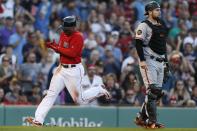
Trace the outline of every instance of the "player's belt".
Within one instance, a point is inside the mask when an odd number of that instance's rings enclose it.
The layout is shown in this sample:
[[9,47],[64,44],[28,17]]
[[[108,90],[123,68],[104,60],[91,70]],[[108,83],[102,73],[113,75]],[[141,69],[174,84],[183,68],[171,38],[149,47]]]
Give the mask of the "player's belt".
[[160,62],[160,63],[165,61],[165,58],[161,58],[157,57],[151,55],[150,58],[156,61]]
[[76,67],[76,65],[74,64],[60,64],[65,68],[69,68]]

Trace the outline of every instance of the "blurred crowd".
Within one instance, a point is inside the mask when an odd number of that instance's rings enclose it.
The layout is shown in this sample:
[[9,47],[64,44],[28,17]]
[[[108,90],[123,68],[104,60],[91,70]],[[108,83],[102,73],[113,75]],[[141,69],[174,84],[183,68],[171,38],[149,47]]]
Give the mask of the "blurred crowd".
[[[105,84],[112,96],[112,100],[105,100],[102,96],[90,104],[95,106],[104,105],[129,106],[140,106],[144,100],[145,92],[145,88],[139,71],[138,62],[138,58],[135,48],[134,34],[136,26],[145,19],[144,12],[144,5],[151,0],[0,0],[0,104],[10,105],[37,105],[45,95],[55,68],[59,63],[59,55],[45,47],[45,42],[54,40],[58,43],[59,37],[58,27],[62,22],[62,18],[69,15],[76,15],[79,19],[77,27],[83,34],[84,38],[83,63],[86,69],[86,78],[90,82],[82,84],[84,89],[94,86],[95,81],[100,81]],[[168,41],[167,45],[168,57],[172,73],[168,80],[163,85],[163,90],[165,90],[165,95],[159,103],[160,106],[179,107],[193,107],[197,106],[197,9],[197,0],[157,0],[161,6],[161,16],[168,28]],[[74,104],[66,88],[58,97],[55,104],[61,105]]]

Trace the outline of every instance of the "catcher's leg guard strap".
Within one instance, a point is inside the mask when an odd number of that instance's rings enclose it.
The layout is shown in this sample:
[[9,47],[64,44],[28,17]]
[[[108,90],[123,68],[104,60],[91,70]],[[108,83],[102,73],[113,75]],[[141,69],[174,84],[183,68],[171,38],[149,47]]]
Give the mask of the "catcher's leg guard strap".
[[145,121],[148,117],[146,113],[146,104],[145,101],[142,105],[141,109],[139,113],[139,116]]

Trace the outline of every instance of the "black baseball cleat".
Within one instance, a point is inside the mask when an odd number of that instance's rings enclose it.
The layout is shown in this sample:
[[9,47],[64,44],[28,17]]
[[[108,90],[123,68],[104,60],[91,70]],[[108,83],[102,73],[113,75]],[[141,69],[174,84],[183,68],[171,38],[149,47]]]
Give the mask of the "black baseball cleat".
[[145,121],[140,117],[136,117],[134,121],[134,122],[137,126],[144,127],[145,127]]
[[161,123],[156,122],[155,125],[157,128],[165,128],[165,125]]
[[156,129],[161,128],[165,128],[165,125],[157,122],[155,123],[150,123],[146,124],[148,123],[145,124],[145,128],[150,129]]

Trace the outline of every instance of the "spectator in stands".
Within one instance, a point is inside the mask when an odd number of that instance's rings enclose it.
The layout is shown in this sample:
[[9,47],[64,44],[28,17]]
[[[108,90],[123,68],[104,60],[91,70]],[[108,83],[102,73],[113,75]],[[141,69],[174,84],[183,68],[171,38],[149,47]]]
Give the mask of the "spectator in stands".
[[10,81],[10,86],[9,87],[10,91],[5,94],[5,104],[17,104],[17,102],[18,102],[21,90],[21,87],[17,79],[13,78],[15,79],[12,79],[11,83]]
[[51,2],[48,0],[44,0],[37,6],[38,10],[36,12],[35,18],[35,22],[34,24],[35,30],[39,30],[44,36],[45,40],[46,39],[48,38],[48,34],[49,28],[48,29],[49,24],[50,20],[49,22],[50,18],[49,20],[51,14],[52,6]]
[[131,88],[127,90],[125,94],[125,96],[122,101],[121,104],[121,105],[134,106],[139,106],[139,102],[136,100],[136,96],[133,90],[133,88],[132,90]]
[[98,35],[102,38],[102,42],[105,42],[107,38],[106,37],[106,33],[111,32],[112,29],[111,28],[110,24],[107,23],[105,18],[103,14],[98,14],[98,21],[91,23],[90,22],[90,27],[92,32]]
[[162,18],[166,24],[167,28],[170,29],[173,27],[177,27],[177,17],[173,15],[174,11],[175,11],[173,7],[173,5],[170,5],[170,1],[162,1],[161,6],[161,7]]
[[119,32],[117,31],[112,31],[110,36],[108,37],[107,44],[105,45],[110,45],[112,47],[112,51],[114,56],[116,59],[117,60],[120,62],[122,62],[123,58],[123,55],[121,50],[118,46],[117,48],[117,44],[119,39]]
[[188,32],[188,36],[186,36],[183,42],[184,45],[188,43],[192,44],[193,48],[196,49],[197,47],[197,29],[191,28]]
[[126,91],[125,96],[123,99],[122,103],[123,105],[132,106],[138,106],[142,105],[143,101],[145,97],[145,95],[141,92],[140,87],[136,84],[133,89],[131,88],[130,88]]
[[170,54],[169,58],[170,64],[171,62],[171,66],[173,73],[173,74],[175,78],[175,79],[179,80],[177,79],[184,79],[184,80],[188,79],[191,75],[195,74],[195,71],[193,67],[188,60],[184,57],[182,53],[175,51],[174,51]]
[[121,30],[120,31],[119,41],[117,42],[118,46],[121,50],[123,54],[123,56],[124,58],[128,56],[129,52],[129,48],[128,47],[132,46],[132,39],[134,35],[134,33],[132,32],[130,23],[127,21],[126,20],[123,24],[123,26]]
[[84,41],[84,47],[85,47],[83,51],[83,58],[90,59],[90,55],[92,51],[93,50],[97,47],[97,43],[95,39],[95,34],[93,32],[89,32],[88,36]]
[[34,84],[32,90],[32,95],[30,96],[28,96],[28,100],[31,104],[36,105],[38,105],[41,101],[42,96],[41,98],[42,95],[41,92],[41,88],[39,84]]
[[55,62],[54,63],[53,56],[53,51],[51,50],[49,50],[47,55],[46,57],[42,59],[41,64],[41,69],[39,75],[37,79],[40,85],[42,90],[45,90],[47,88],[48,84],[48,76],[51,68]]
[[107,45],[105,48],[105,53],[103,59],[102,57],[102,61],[103,61],[105,66],[104,67],[104,74],[113,73],[117,76],[121,75],[120,74],[120,71],[121,65],[120,61],[116,59],[113,53],[113,49],[111,45]]
[[4,91],[1,87],[0,90],[0,105],[3,104],[4,100],[4,95],[5,97],[4,92]]
[[136,20],[137,22],[140,21],[144,20],[145,16],[144,15],[145,10],[144,9],[144,4],[145,4],[143,0],[136,0],[135,2],[134,0],[132,4],[131,2],[131,6],[136,10]]
[[20,93],[18,100],[16,104],[17,105],[30,105],[31,104],[28,100],[26,95],[24,93]]
[[76,8],[76,4],[75,0],[68,0],[63,3],[63,6],[64,4],[63,9],[60,10],[59,15],[62,20],[65,16],[67,16],[74,15],[78,17],[79,15],[80,17],[79,12],[79,11],[77,7]]
[[181,80],[177,80],[174,88],[172,88],[169,95],[170,95],[170,106],[179,107],[189,106],[193,104],[193,101],[191,101],[191,97],[185,86],[184,82]]
[[59,38],[60,34],[58,33],[61,33],[57,31],[59,31],[58,28],[60,24],[60,21],[58,20],[54,20],[51,25],[49,31],[49,40],[51,41],[55,40],[56,44],[57,43],[59,42]]
[[136,58],[135,60],[134,54],[136,50],[131,48],[130,48],[129,52],[129,56],[123,60],[121,68],[121,75],[120,82],[123,82],[126,76],[130,71],[134,71],[136,64],[134,63],[137,63]]
[[104,54],[105,51],[103,45],[105,44],[101,42],[103,41],[102,40],[101,36],[97,35],[95,36],[96,38],[95,39],[97,43],[97,46],[94,48],[99,51],[100,58],[102,58]]
[[87,65],[91,64],[95,65],[97,62],[101,60],[100,57],[99,51],[97,50],[93,50],[90,55],[90,57],[88,61],[86,63]]
[[101,1],[97,6],[96,8],[99,15],[100,14],[104,14],[102,15],[107,16],[107,12],[108,14],[107,9],[107,2],[105,1]]
[[76,1],[78,10],[79,10],[80,20],[83,22],[87,21],[88,16],[90,11],[91,11],[92,8],[94,8],[92,3],[94,3],[94,1],[91,1],[84,0],[80,1]]
[[34,23],[35,19],[29,11],[24,8],[21,4],[21,0],[15,0],[14,11],[14,15],[15,19],[19,21],[23,21],[25,23]]
[[1,86],[4,90],[6,94],[8,90],[9,83],[13,77],[15,74],[16,76],[16,72],[12,67],[10,63],[10,60],[8,56],[7,58],[6,54],[2,59],[2,64],[0,66],[0,88]]
[[17,64],[22,64],[23,62],[23,58],[22,49],[26,42],[25,31],[23,27],[23,23],[21,21],[17,21],[15,24],[16,28],[16,33],[12,34],[9,39],[9,45],[12,45],[13,47],[14,54],[17,56],[18,60],[17,59]]
[[[171,45],[175,50],[177,45],[177,44],[175,40],[176,40],[176,38],[182,34],[184,34],[184,36],[187,32],[187,28],[184,22],[184,20],[180,19],[178,21],[178,26],[173,27],[170,29],[169,30],[168,37],[170,46]],[[183,37],[180,38],[183,39]]]
[[110,73],[106,75],[105,80],[105,87],[110,93],[112,97],[110,100],[107,100],[102,97],[101,96],[98,100],[100,105],[105,105],[109,104],[107,105],[113,104],[111,105],[116,105],[120,104],[124,96],[124,90],[120,88],[119,84],[117,82],[117,78],[115,74],[111,73]]
[[123,82],[122,81],[122,85],[121,85],[125,92],[129,89],[133,89],[137,81],[136,78],[135,73],[133,71],[129,71],[129,72],[126,76]]
[[96,74],[102,77],[104,76],[104,65],[103,61],[97,61],[95,64],[96,70]]
[[180,18],[178,19],[183,19],[184,20],[184,24],[188,27],[186,28],[189,29],[191,28],[191,21],[189,20],[190,14],[189,13],[189,9],[188,11],[189,7],[188,2],[182,1],[178,1],[176,4],[176,9],[175,14],[176,12],[176,17]]
[[125,59],[124,60],[122,64],[121,71],[122,75],[124,72],[127,73],[130,71],[133,71],[133,67],[135,62],[134,58],[131,56]]
[[192,100],[194,100],[197,107],[197,85],[193,87],[192,94]]
[[22,91],[28,95],[30,95],[32,92],[32,84],[34,84],[38,82],[38,79],[37,79],[41,69],[41,65],[40,63],[36,63],[36,56],[34,52],[29,52],[27,59],[27,62],[26,62],[19,67],[18,75],[19,81],[20,79]]
[[96,10],[97,9],[92,9],[89,15],[87,20],[89,25],[89,26],[94,23],[98,22],[98,14]]
[[26,44],[22,47],[22,52],[24,57],[24,61],[27,61],[28,54],[31,52],[34,52],[36,55],[36,61],[37,63],[41,62],[42,56],[42,50],[39,44],[38,37],[35,32],[28,32],[27,36],[27,40]]
[[193,45],[192,47],[192,43],[186,43],[184,46],[184,55],[187,60],[188,60],[192,65],[195,59],[196,57],[197,59],[197,51],[195,51]]
[[194,78],[195,76],[195,81],[197,84],[197,57],[194,61],[193,65],[195,72]]
[[143,103],[145,98],[145,89],[141,88],[144,86],[139,86],[139,82],[136,82],[133,88],[134,92],[136,96],[136,97],[137,104],[138,102],[140,107]]
[[6,49],[5,53],[1,54],[0,57],[0,64],[2,64],[2,60],[4,56],[7,56],[10,60],[10,64],[12,65],[13,69],[16,69],[17,60],[16,55],[13,54],[13,47],[11,46],[7,46]]
[[135,7],[131,5],[133,1],[127,0],[123,0],[125,1],[121,3],[124,11],[124,15],[127,21],[129,21],[129,24],[130,22],[133,26],[135,24],[137,17],[136,19],[137,15],[136,16],[137,12],[136,8],[133,8]]
[[111,25],[112,31],[118,30],[119,29],[119,25],[117,23],[118,18],[116,13],[112,12],[111,13],[109,20],[109,24]]
[[186,86],[187,90],[191,96],[192,94],[193,88],[196,84],[195,79],[192,75],[190,78],[189,76],[189,79],[184,82],[186,82]]
[[112,12],[118,16],[120,16],[124,14],[123,8],[122,8],[118,5],[117,0],[110,0],[109,7],[107,11],[109,11],[105,13],[112,13]]
[[83,33],[83,36],[85,40],[88,36],[89,32],[91,32],[90,29],[88,22],[85,22],[81,21],[83,22],[80,21],[79,27],[79,31]]
[[11,17],[6,17],[5,20],[5,24],[4,25],[0,30],[0,47],[4,47],[5,48],[8,44],[9,46],[9,38],[14,32],[15,34],[14,19]]
[[192,18],[191,22],[192,20],[192,28],[197,29],[197,15],[193,15]]

